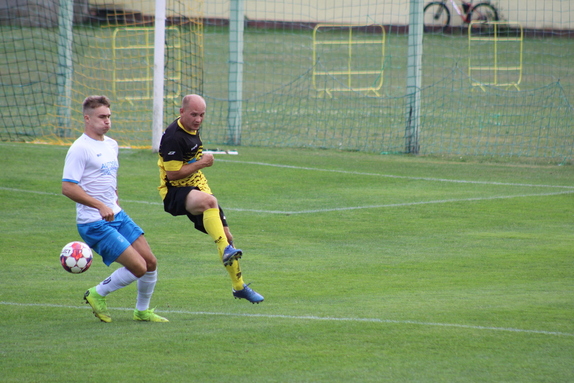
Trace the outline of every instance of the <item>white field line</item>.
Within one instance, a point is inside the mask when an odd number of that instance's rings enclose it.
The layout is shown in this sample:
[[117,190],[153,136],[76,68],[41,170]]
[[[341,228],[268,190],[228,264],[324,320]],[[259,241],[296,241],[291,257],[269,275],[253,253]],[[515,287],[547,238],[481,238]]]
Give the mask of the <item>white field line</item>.
[[[388,324],[410,325],[459,328],[472,330],[493,331],[498,331],[520,333],[559,336],[574,337],[574,333],[568,333],[555,331],[535,330],[512,328],[470,325],[443,323],[414,321],[408,320],[396,320],[372,318],[356,318],[334,317],[322,317],[310,315],[298,316],[270,314],[255,314],[233,313],[213,312],[174,310],[156,310],[157,313],[168,314],[178,314],[200,316],[216,316],[239,317],[277,319],[317,321],[348,322],[364,322]],[[90,306],[72,306],[52,304],[47,304],[21,303],[0,301],[0,305],[26,307],[39,307],[69,309],[90,309]],[[128,311],[132,311],[134,308],[112,308],[112,310]]]
[[[566,191],[550,193],[527,194],[500,196],[468,198],[460,199],[451,199],[428,201],[407,202],[403,203],[359,206],[292,211],[249,209],[226,207],[226,210],[233,211],[274,214],[283,214],[287,215],[341,211],[367,209],[411,206],[416,205],[478,201],[529,197],[548,196],[574,193],[574,186],[556,185],[509,183],[486,181],[478,181],[423,177],[399,176],[395,175],[328,169],[256,162],[228,160],[224,159],[218,159],[218,161],[232,163],[276,167],[311,171],[330,172],[356,175],[380,177],[437,182],[443,182],[469,184],[479,184],[505,186],[552,188],[567,189]],[[0,187],[0,190],[56,196],[60,196],[62,194],[3,187]],[[156,205],[162,205],[160,201],[156,202],[131,200],[121,199],[122,202]]]
[[482,184],[491,185],[512,186],[535,187],[554,188],[559,188],[574,189],[574,186],[554,185],[527,184],[515,183],[508,183],[488,181],[480,181],[462,180],[438,178],[402,176],[385,174],[362,172],[328,169],[287,165],[256,162],[242,161],[222,159],[217,159],[218,162],[223,162],[243,164],[266,166],[284,168],[303,170],[326,172],[331,172],[345,174],[371,176],[390,178],[414,180],[420,180],[438,182],[463,183],[466,184]]
[[[574,190],[565,191],[548,193],[525,194],[501,196],[479,197],[456,199],[450,199],[426,201],[420,201],[400,203],[391,204],[369,205],[345,207],[333,208],[315,209],[295,211],[268,210],[225,207],[225,210],[243,212],[290,215],[329,212],[368,209],[402,207],[420,205],[448,203],[481,201],[503,199],[533,197],[550,196],[574,193]],[[53,196],[62,196],[62,194],[47,192],[27,190],[12,188],[0,187],[0,190],[11,191],[19,193],[28,193]],[[133,200],[120,199],[122,202],[155,205],[163,205],[159,202],[141,201]],[[527,185],[518,185],[522,187]]]
[[574,193],[574,190],[570,191],[567,191],[551,193],[527,194],[503,196],[480,197],[457,199],[451,199],[427,201],[408,202],[392,204],[369,205],[349,207],[318,209],[295,211],[272,211],[235,208],[225,208],[225,210],[251,212],[277,214],[284,214],[289,215],[311,213],[317,213],[366,209],[386,208],[395,207],[401,207],[419,205],[447,203],[462,202],[469,202],[490,200],[518,198],[529,197],[550,196],[565,194],[570,194]]

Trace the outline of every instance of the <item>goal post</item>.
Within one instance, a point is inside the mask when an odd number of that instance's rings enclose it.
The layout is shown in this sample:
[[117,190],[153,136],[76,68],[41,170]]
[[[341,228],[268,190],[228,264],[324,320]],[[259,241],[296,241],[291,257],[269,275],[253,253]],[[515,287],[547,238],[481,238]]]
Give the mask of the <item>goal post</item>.
[[422,42],[423,32],[423,0],[410,0],[410,16],[408,42],[407,81],[406,90],[407,94],[405,118],[406,125],[405,134],[405,152],[411,154],[418,154],[420,149],[419,137],[421,102],[422,66],[422,54],[423,46]]
[[152,146],[152,152],[159,152],[161,136],[163,129],[163,116],[164,110],[163,106],[164,86],[164,65],[165,23],[166,7],[165,0],[156,0],[155,17],[154,52],[153,88],[153,99]]
[[58,135],[65,136],[69,134],[69,130],[71,123],[71,95],[73,67],[72,57],[73,37],[73,0],[61,0],[58,15],[59,32],[58,41],[58,64],[57,68],[58,100],[58,124],[60,128],[58,130]]
[[228,101],[228,114],[227,119],[228,123],[229,135],[228,143],[232,145],[239,145],[241,141],[242,113],[243,85],[243,54],[244,14],[244,0],[230,0],[229,42],[229,68]]

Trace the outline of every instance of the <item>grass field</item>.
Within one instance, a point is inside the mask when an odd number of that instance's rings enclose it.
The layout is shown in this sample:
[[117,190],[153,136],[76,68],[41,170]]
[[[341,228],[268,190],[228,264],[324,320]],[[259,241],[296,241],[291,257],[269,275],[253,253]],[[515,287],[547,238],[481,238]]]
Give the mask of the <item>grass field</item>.
[[210,184],[225,209],[238,245],[245,253],[242,266],[246,282],[266,297],[259,306],[232,299],[228,275],[218,263],[213,243],[182,217],[175,218],[163,212],[157,191],[156,155],[144,150],[121,150],[119,183],[121,204],[142,227],[159,261],[159,280],[152,302],[158,313],[169,318],[171,323],[136,323],[130,319],[135,302],[135,285],[116,292],[107,299],[114,319],[109,325],[98,321],[81,299],[84,291],[107,277],[115,267],[107,268],[98,258],[87,273],[76,275],[66,273],[59,264],[58,253],[64,244],[77,238],[74,203],[60,195],[61,173],[67,147],[1,143],[0,148],[0,244],[0,368],[3,382],[564,382],[574,381],[574,313],[573,216],[574,167],[444,161],[438,158],[387,156],[329,150],[239,148],[239,156],[216,155],[216,165],[206,170]]

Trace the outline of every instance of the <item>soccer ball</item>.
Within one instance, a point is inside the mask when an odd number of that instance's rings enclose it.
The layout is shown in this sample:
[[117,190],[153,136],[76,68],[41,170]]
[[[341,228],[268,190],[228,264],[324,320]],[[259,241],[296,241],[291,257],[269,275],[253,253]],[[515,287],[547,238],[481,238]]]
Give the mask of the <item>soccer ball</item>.
[[76,274],[86,272],[91,265],[93,258],[91,249],[86,243],[75,241],[65,245],[62,250],[60,256],[60,260],[61,264],[66,271]]

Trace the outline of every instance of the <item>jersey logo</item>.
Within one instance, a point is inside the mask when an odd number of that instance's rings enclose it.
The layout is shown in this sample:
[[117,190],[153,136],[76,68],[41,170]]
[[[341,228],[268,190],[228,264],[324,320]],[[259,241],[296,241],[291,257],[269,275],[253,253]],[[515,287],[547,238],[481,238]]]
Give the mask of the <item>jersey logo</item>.
[[101,166],[101,171],[102,175],[113,175],[118,172],[117,171],[119,164],[117,161],[109,161],[111,162],[103,163]]
[[198,147],[198,144],[195,144],[190,150],[192,151]]
[[169,154],[170,156],[175,154],[177,152],[175,151],[172,151],[168,152],[168,156]]

